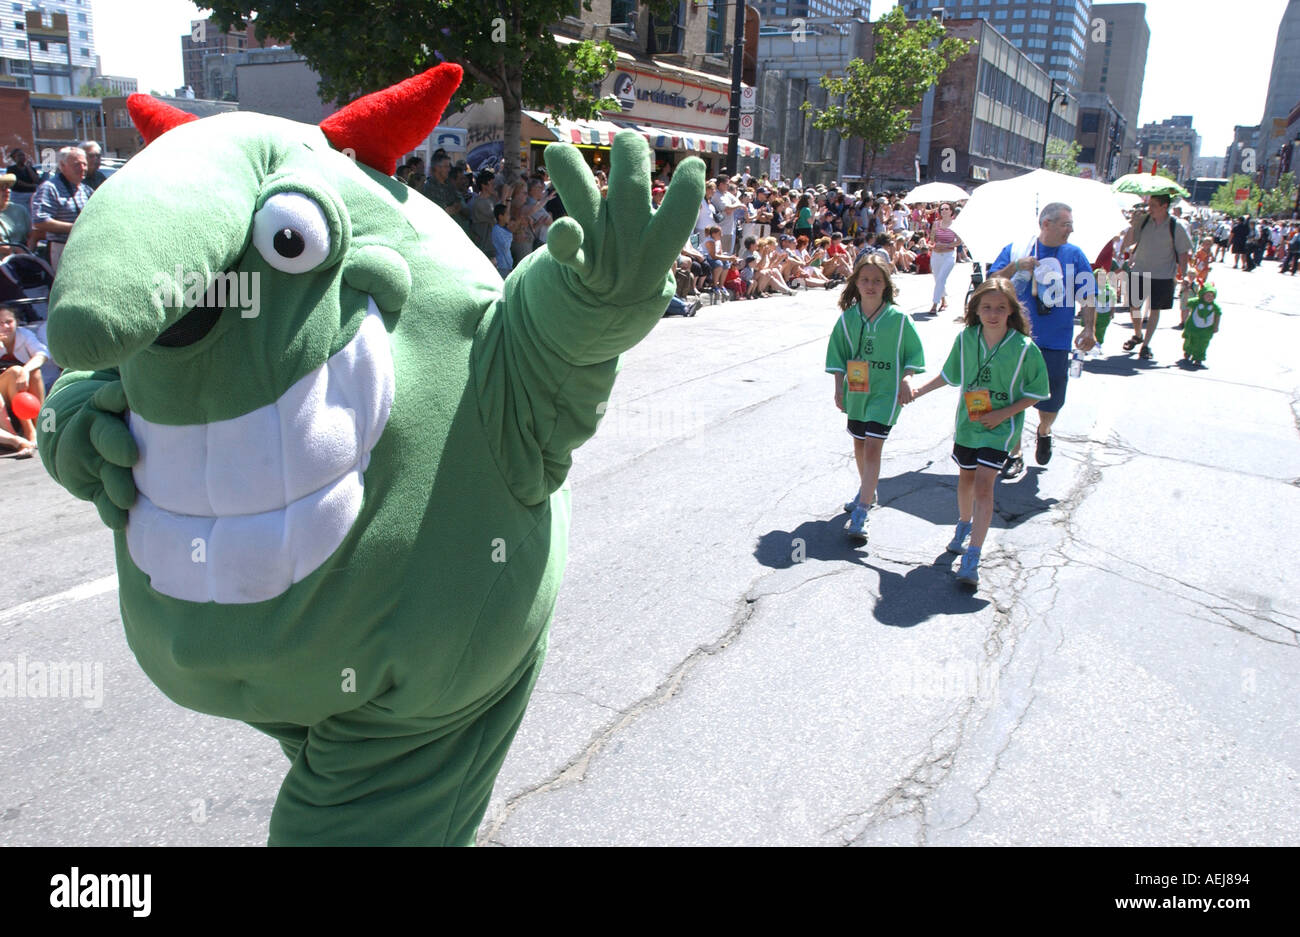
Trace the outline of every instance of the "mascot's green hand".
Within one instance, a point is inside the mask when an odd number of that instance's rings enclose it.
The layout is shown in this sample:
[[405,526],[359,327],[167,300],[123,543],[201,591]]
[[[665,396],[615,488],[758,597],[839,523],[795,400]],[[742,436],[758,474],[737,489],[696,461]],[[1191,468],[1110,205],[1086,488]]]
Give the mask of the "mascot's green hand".
[[39,450],[47,472],[74,496],[94,503],[103,522],[117,531],[126,527],[129,509],[135,502],[136,490],[130,468],[139,460],[138,448],[125,422],[126,398],[122,383],[113,371],[67,373],[55,384],[38,421]]
[[547,169],[568,214],[549,228],[546,254],[521,267],[520,276],[529,281],[523,290],[529,306],[538,286],[546,291],[546,309],[536,308],[537,318],[558,351],[575,364],[589,364],[611,359],[639,342],[659,321],[674,290],[670,269],[693,230],[704,191],[705,164],[694,156],[678,165],[659,210],[653,210],[650,197],[651,163],[648,143],[634,131],[619,132],[613,143],[607,196],[602,198],[590,170],[576,147],[556,143],[545,149]]

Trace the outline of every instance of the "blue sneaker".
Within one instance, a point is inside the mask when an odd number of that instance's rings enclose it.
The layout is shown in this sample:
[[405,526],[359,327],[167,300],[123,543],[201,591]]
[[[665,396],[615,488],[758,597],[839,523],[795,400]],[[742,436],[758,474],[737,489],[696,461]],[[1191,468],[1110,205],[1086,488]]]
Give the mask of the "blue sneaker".
[[850,539],[866,542],[868,538],[866,530],[868,515],[867,509],[857,505],[853,510],[847,529]]
[[965,541],[970,534],[972,529],[972,522],[958,522],[953,538],[947,546],[947,551],[962,555],[966,552]]
[[844,511],[851,513],[857,508],[859,502],[860,492],[855,492],[855,493],[852,499],[844,504]]
[[958,581],[976,588],[979,582],[978,568],[981,549],[973,546],[967,548],[962,557],[960,567],[956,574]]

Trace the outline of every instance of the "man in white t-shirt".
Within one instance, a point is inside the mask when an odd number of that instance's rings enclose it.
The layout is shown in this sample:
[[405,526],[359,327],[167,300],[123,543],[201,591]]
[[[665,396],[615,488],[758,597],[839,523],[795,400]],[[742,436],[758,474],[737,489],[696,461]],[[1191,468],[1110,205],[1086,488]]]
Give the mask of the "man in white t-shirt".
[[735,234],[738,222],[737,213],[742,207],[742,203],[730,190],[731,182],[727,176],[719,176],[716,180],[716,188],[709,201],[716,212],[722,215],[722,220],[717,223],[722,227],[723,248],[726,253],[734,253]]

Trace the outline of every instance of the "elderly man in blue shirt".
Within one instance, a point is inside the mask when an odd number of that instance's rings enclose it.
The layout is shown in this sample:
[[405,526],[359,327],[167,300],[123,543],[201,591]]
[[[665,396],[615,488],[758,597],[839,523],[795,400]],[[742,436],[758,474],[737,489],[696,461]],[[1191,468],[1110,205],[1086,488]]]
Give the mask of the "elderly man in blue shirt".
[[[1052,202],[1040,211],[1038,237],[1023,245],[1007,244],[991,266],[991,277],[1011,277],[1031,326],[1033,340],[1042,353],[1049,374],[1051,397],[1035,405],[1039,416],[1035,454],[1038,465],[1045,465],[1052,456],[1052,426],[1065,401],[1071,346],[1087,351],[1095,345],[1095,307],[1096,285],[1091,264],[1081,248],[1067,242],[1073,229],[1072,209],[1064,203]],[[1013,478],[1025,471],[1020,441],[1016,441],[1003,470],[1003,478]],[[1078,338],[1072,341],[1076,303],[1082,316],[1083,328]]]
[[89,166],[85,152],[80,147],[64,147],[58,153],[58,171],[50,178],[39,185],[32,197],[31,210],[34,230],[45,235],[50,247],[50,263],[56,274],[67,237],[93,191],[83,183]]

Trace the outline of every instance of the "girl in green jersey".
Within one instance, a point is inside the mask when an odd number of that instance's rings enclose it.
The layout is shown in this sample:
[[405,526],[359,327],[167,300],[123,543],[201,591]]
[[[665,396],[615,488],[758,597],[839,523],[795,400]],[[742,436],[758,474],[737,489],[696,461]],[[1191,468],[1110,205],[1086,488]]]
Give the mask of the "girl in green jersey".
[[895,296],[889,262],[875,254],[861,254],[838,301],[842,312],[829,337],[825,370],[835,378],[835,403],[846,415],[848,432],[853,436],[855,461],[859,472],[859,491],[845,507],[851,514],[847,529],[850,538],[865,543],[868,511],[875,499],[883,445],[899,415],[903,402],[911,396],[910,377],[924,369],[923,349],[911,319],[892,304]]
[[[953,457],[960,469],[958,491],[959,522],[948,550],[964,555],[956,578],[972,586],[977,585],[980,553],[993,516],[995,481],[1023,427],[1023,410],[1050,396],[1048,374],[1041,352],[1029,337],[1029,328],[1012,283],[1004,278],[990,278],[974,291],[965,313],[966,328],[958,335],[941,373],[916,390],[912,400],[945,384],[960,385],[963,392],[957,410]],[[970,546],[963,545],[969,535]]]

